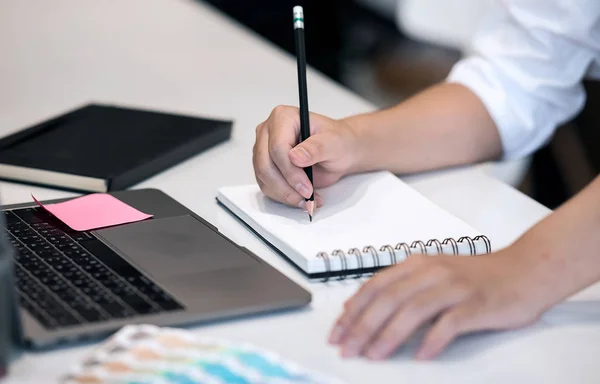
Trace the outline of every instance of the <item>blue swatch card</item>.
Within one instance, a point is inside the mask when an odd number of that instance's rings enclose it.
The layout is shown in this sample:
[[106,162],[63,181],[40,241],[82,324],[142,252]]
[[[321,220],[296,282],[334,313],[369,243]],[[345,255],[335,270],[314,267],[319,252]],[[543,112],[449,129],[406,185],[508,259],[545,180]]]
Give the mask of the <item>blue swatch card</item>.
[[171,328],[164,328],[148,325],[124,327],[93,353],[69,372],[62,382],[68,384],[196,384],[342,384],[342,382],[315,372],[311,372],[273,353],[249,344],[237,343],[226,340],[200,337],[188,331]]

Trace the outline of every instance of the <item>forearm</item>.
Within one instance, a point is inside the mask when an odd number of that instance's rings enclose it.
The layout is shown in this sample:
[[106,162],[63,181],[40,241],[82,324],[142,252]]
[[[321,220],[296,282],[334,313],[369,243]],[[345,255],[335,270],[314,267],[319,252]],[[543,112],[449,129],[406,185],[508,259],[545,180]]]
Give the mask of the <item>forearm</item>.
[[569,296],[600,280],[600,175],[579,194],[561,207],[529,231],[512,246],[519,258],[523,258],[526,269],[531,271],[529,278],[532,285],[529,289],[548,308]]
[[442,84],[431,88],[394,107],[376,112],[354,116],[344,119],[359,135],[361,142],[361,149],[358,155],[356,171],[365,171],[385,169],[398,174],[415,172],[479,162],[496,158],[501,154],[501,143],[496,127],[481,101],[470,91],[464,87],[454,84]]

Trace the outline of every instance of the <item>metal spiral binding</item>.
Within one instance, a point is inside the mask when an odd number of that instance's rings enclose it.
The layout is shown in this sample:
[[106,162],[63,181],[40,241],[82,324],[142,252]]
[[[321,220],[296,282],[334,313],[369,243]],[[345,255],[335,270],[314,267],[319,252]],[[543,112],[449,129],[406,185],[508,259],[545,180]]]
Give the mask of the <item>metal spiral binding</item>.
[[426,244],[427,248],[428,247],[432,246],[432,244],[435,244],[437,251],[437,253],[438,255],[442,253],[443,249],[442,245],[439,240],[435,239],[430,239]]
[[458,243],[462,243],[466,240],[469,244],[470,254],[472,256],[476,254],[476,247],[472,238],[466,236],[464,237],[459,238]]
[[324,282],[328,281],[331,276],[332,271],[331,270],[331,264],[329,259],[329,255],[325,252],[320,252],[317,254],[317,258],[321,258],[324,260],[325,266],[325,271],[326,275],[324,278]]
[[391,264],[393,265],[397,263],[397,261],[395,251],[393,247],[389,245],[385,245],[380,248],[380,251],[384,251],[386,250],[389,252],[390,256]]
[[348,265],[346,256],[344,252],[344,251],[338,249],[332,252],[332,255],[340,258],[342,266],[341,270],[343,273],[339,276],[338,280],[345,280],[347,276],[346,272],[348,269]]
[[351,248],[347,253],[352,254],[356,257],[358,266],[357,271],[358,271],[355,277],[357,279],[363,276],[363,272],[362,271],[364,267],[364,264],[361,251],[357,248]]
[[478,235],[480,236],[476,236],[473,240],[476,241],[480,241],[480,240],[484,241],[486,251],[485,253],[487,254],[492,252],[490,239],[483,235]]
[[411,248],[414,249],[416,249],[416,245],[418,245],[420,247],[421,251],[422,254],[427,255],[427,249],[425,244],[423,241],[417,240],[419,241],[415,241],[411,244]]
[[[410,246],[406,243],[402,242],[398,243],[394,246],[390,245],[383,245],[378,252],[372,245],[365,246],[361,252],[358,248],[352,248],[346,252],[356,258],[358,265],[357,273],[354,278],[359,278],[363,276],[364,263],[363,259],[363,255],[369,253],[372,258],[374,269],[377,270],[381,267],[380,252],[387,251],[390,257],[390,265],[394,265],[398,263],[397,255],[397,251],[403,252],[405,257],[408,258],[414,254],[414,250],[419,249],[422,255],[428,255],[428,247],[436,246],[437,254],[442,254],[444,246],[450,244],[453,255],[459,255],[459,244],[469,244],[469,254],[473,256],[477,254],[476,242],[483,241],[485,246],[485,253],[491,253],[491,243],[488,237],[484,235],[480,235],[472,238],[467,236],[462,237],[457,240],[453,238],[447,238],[440,242],[438,239],[431,239],[426,242],[418,240],[413,242]],[[336,249],[330,254],[340,259],[341,265],[340,273],[339,280],[343,280],[347,278],[349,269],[348,259],[346,253],[340,249]],[[331,266],[330,256],[327,252],[319,252],[316,257],[324,259],[326,275],[323,281],[328,281],[333,273]]]
[[446,245],[446,244],[450,243],[453,249],[453,255],[458,255],[459,251],[458,246],[458,244],[454,238],[446,238],[442,243],[442,245]]
[[405,252],[405,256],[408,258],[411,254],[411,251],[409,246],[405,243],[398,243],[395,247],[396,250],[400,250]]
[[369,245],[370,246],[366,246],[363,250],[363,253],[366,253],[367,251],[371,253],[373,259],[373,263],[375,268],[379,268],[380,266],[380,264],[379,255],[377,251],[373,246]]

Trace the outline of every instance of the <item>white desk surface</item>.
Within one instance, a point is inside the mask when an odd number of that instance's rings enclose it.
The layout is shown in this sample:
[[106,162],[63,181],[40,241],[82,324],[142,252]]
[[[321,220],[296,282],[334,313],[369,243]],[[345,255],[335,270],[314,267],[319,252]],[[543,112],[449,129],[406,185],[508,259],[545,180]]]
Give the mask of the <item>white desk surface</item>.
[[[600,318],[598,305],[560,307],[533,328],[514,332],[471,336],[458,341],[440,360],[425,363],[412,361],[413,344],[387,362],[372,363],[361,359],[344,360],[324,341],[343,301],[357,289],[359,282],[333,283],[310,283],[214,203],[218,186],[254,182],[251,161],[254,128],[278,104],[298,104],[295,59],[209,8],[192,0],[69,0],[39,1],[7,0],[0,2],[0,135],[7,134],[90,101],[109,102],[200,115],[235,119],[233,139],[136,186],[160,188],[219,227],[222,232],[246,246],[314,293],[311,306],[303,310],[196,326],[197,333],[243,340],[269,348],[307,367],[339,377],[349,383],[409,382],[414,383],[452,382],[461,383],[591,383],[600,381]],[[461,170],[405,178],[417,190],[489,236],[497,246],[506,245],[549,212],[518,192],[488,177],[474,167]],[[51,383],[92,346],[61,349],[50,353],[28,353],[15,362],[5,383]],[[335,117],[371,110],[373,106],[312,70],[308,75],[311,110]],[[55,190],[0,183],[3,204],[24,201],[32,190],[39,199],[72,195]],[[587,292],[596,297],[595,287]]]

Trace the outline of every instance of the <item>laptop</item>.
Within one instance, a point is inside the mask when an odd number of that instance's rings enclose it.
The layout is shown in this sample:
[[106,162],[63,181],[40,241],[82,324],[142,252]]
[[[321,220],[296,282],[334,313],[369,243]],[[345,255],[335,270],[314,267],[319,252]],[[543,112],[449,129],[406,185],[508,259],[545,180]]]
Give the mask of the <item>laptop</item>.
[[106,336],[127,324],[141,323],[174,326],[271,311],[303,307],[312,301],[310,293],[246,249],[234,243],[209,223],[161,191],[154,189],[138,189],[110,193],[115,197],[139,210],[155,215],[149,220],[85,232],[73,231],[35,204],[30,203],[2,207],[0,222],[14,252],[14,275],[23,341],[30,347],[42,348],[79,340]]

